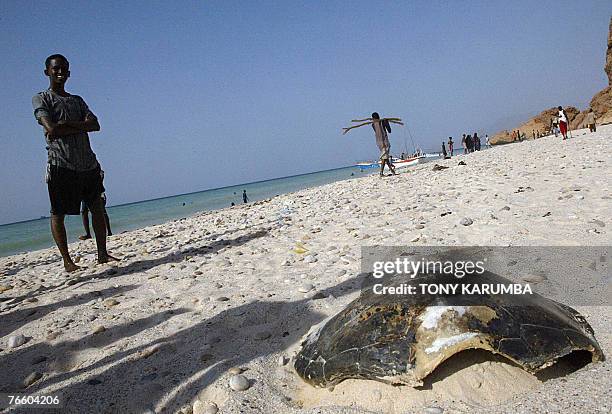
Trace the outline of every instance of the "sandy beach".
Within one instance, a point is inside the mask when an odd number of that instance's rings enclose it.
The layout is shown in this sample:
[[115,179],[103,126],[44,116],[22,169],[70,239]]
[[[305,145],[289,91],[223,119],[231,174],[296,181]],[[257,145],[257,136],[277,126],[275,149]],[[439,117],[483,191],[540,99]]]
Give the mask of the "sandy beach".
[[[206,213],[110,237],[108,250],[122,261],[112,265],[96,265],[94,240],[74,242],[69,248],[84,270],[75,274],[65,274],[56,248],[0,258],[0,391],[61,396],[65,413],[214,413],[216,407],[220,413],[525,413],[562,412],[607,413],[612,411],[610,362],[595,363],[570,373],[545,381],[497,358],[485,358],[478,352],[465,355],[460,366],[445,365],[436,370],[424,388],[396,387],[372,381],[347,380],[331,390],[313,388],[301,381],[291,366],[302,337],[315,325],[338,312],[359,294],[360,252],[361,246],[386,245],[491,246],[605,246],[611,244],[612,210],[612,125],[604,125],[595,133],[577,129],[569,141],[553,137],[530,140],[436,162],[450,168],[432,172],[433,163],[421,164],[394,177],[367,176],[288,194],[267,200]],[[609,306],[577,306],[592,327],[605,355],[612,355],[612,313]],[[229,378],[240,371],[249,381],[247,391],[236,391],[229,387]],[[19,334],[27,340],[22,345],[11,347]],[[470,226],[459,224],[464,217],[473,220]]]

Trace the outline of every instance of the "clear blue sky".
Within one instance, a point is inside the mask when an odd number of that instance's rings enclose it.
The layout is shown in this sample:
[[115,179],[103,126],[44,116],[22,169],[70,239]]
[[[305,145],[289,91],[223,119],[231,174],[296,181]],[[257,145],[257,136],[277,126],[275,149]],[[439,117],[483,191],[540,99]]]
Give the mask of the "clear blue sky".
[[[347,1],[270,2],[252,1],[132,1],[88,2],[3,0],[0,4],[0,48],[3,58],[3,71],[0,167],[0,224],[48,215],[49,205],[43,178],[46,154],[42,132],[32,116],[31,96],[49,85],[42,72],[46,55],[60,52],[70,59],[72,76],[66,90],[83,96],[100,120],[102,132],[90,134],[93,147],[107,175],[105,184],[111,205],[341,166],[378,156],[371,128],[362,128],[342,137],[341,130],[353,117],[368,116],[373,111],[406,119],[413,136],[423,148],[437,148],[443,138],[469,132],[493,133],[556,104],[586,107],[592,95],[608,84],[603,71],[608,25],[612,9],[612,1],[397,2]],[[400,153],[408,136],[407,129],[397,128],[391,133],[392,152]]]

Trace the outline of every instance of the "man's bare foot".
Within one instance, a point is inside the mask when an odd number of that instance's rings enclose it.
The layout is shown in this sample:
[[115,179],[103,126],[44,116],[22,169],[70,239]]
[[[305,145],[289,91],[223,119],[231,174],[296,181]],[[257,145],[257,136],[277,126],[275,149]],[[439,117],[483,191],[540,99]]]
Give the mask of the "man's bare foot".
[[107,263],[113,261],[120,261],[120,259],[113,257],[107,253],[105,254],[98,254],[98,263],[100,264]]
[[64,265],[65,270],[70,273],[84,269],[85,268],[76,265],[75,263],[71,262],[65,262]]
[[79,236],[80,241],[81,240],[84,240],[91,239],[91,235],[83,235]]

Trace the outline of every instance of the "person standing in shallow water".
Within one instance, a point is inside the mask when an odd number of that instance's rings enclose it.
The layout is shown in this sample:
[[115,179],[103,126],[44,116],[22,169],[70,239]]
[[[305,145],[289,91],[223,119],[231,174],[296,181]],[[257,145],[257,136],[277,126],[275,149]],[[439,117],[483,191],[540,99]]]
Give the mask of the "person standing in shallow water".
[[245,204],[248,203],[248,199],[249,200],[247,195],[246,190],[243,190],[243,201]]
[[453,143],[452,137],[449,137],[448,142],[448,146],[450,155],[452,158],[453,154],[454,142]]
[[[84,240],[91,239],[91,236],[89,222],[89,210],[86,203],[82,202],[82,209],[81,213],[83,225],[85,232],[85,234],[79,237],[80,240]],[[110,225],[110,220],[108,214],[106,210],[106,203],[107,201],[105,192],[101,194],[102,201],[103,201],[105,224],[106,222],[107,236],[112,236],[112,233]]]
[[44,73],[49,79],[49,88],[35,95],[32,99],[35,118],[43,128],[48,152],[47,172],[46,179],[51,207],[51,232],[62,257],[65,270],[71,272],[81,269],[70,257],[64,220],[66,214],[79,216],[81,201],[85,202],[92,214],[92,221],[97,247],[98,264],[119,260],[108,254],[106,246],[106,226],[101,195],[104,191],[100,166],[90,145],[88,132],[100,131],[99,121],[80,96],[69,94],[65,89],[65,84],[70,76],[68,60],[63,55],[55,54],[46,58]]

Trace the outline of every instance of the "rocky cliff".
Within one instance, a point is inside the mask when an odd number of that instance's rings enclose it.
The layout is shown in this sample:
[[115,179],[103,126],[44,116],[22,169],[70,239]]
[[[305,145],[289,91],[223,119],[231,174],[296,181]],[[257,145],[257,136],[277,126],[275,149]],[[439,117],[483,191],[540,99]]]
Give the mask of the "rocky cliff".
[[610,23],[607,47],[606,63],[604,69],[608,77],[609,83],[608,87],[596,94],[591,101],[590,106],[595,113],[599,123],[612,123],[612,17]]
[[[612,123],[612,16],[610,21],[606,55],[606,62],[604,68],[609,81],[609,86],[599,92],[592,98],[589,108],[582,112],[573,107],[564,107],[568,115],[571,129],[583,128],[586,114],[590,108],[594,111],[598,124],[607,123]],[[526,133],[528,138],[532,138],[532,130],[543,132],[547,130],[550,124],[550,119],[557,111],[555,107],[546,110],[514,129]],[[490,140],[493,145],[512,142],[511,131],[501,131],[493,136]]]

